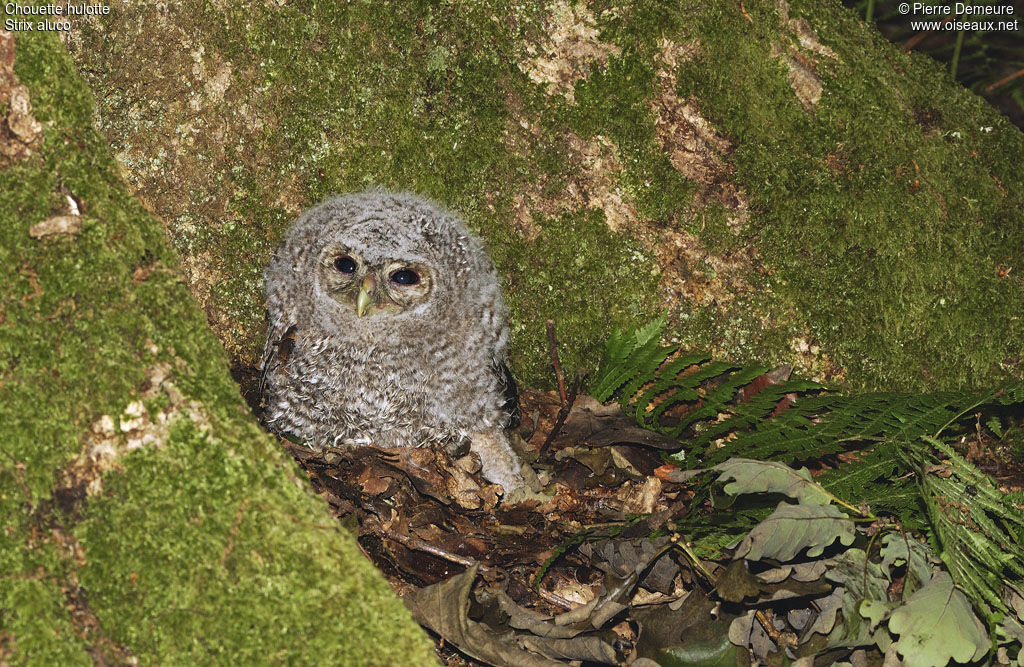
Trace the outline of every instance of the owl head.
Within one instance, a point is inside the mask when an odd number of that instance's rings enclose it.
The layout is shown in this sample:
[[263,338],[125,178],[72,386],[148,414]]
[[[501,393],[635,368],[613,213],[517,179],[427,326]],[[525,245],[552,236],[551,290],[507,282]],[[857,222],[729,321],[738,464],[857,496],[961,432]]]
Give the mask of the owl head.
[[342,327],[351,332],[408,329],[414,326],[420,330],[450,327],[487,313],[503,322],[504,314],[496,271],[478,239],[471,235],[457,217],[417,195],[376,190],[332,198],[307,211],[288,231],[267,269],[268,311],[288,304],[306,311],[294,314],[302,321],[318,321],[326,329]]

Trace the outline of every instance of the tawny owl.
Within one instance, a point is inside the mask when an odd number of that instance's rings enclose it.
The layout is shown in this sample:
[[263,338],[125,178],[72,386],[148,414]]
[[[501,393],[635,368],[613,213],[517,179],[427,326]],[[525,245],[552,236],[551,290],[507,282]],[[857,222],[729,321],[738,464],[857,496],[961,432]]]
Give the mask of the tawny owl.
[[264,274],[269,324],[263,363],[264,420],[272,430],[299,438],[310,447],[374,445],[385,447],[416,447],[437,443],[453,453],[465,444],[480,457],[484,476],[509,491],[524,484],[519,463],[504,432],[519,417],[515,384],[506,366],[507,316],[495,267],[478,239],[471,235],[455,215],[418,196],[377,190],[333,198],[305,212],[286,233]]

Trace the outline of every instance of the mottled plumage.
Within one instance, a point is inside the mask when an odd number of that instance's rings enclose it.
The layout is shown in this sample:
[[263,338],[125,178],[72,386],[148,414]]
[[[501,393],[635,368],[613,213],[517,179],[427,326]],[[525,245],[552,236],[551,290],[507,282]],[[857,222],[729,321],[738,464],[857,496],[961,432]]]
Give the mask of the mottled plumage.
[[513,383],[505,365],[508,336],[507,317],[495,267],[481,244],[454,215],[416,195],[372,190],[331,199],[305,212],[287,232],[265,273],[269,329],[263,362],[265,421],[272,430],[300,437],[309,447],[375,445],[383,447],[417,447],[437,442],[452,453],[468,441],[481,460],[484,476],[510,490],[523,484],[518,460],[509,446],[504,430],[516,416]]

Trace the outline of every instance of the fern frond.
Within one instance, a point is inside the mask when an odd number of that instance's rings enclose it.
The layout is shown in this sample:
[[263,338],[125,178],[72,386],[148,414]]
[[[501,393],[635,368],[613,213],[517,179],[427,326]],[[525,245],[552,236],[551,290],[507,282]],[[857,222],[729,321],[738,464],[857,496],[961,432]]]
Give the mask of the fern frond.
[[[602,403],[616,393],[625,412],[633,416],[641,427],[659,431],[674,438],[680,438],[692,427],[702,431],[695,443],[703,447],[713,439],[743,427],[749,427],[769,419],[779,400],[787,393],[819,390],[822,386],[808,381],[796,381],[768,387],[746,402],[736,404],[739,391],[767,371],[764,367],[740,367],[730,363],[710,360],[710,355],[703,353],[677,354],[679,346],[661,346],[660,341],[666,319],[662,317],[630,335],[617,329],[607,341],[605,352],[590,393]],[[723,426],[716,422],[720,415],[727,417]]]
[[[815,382],[796,380],[770,385],[745,400],[739,400],[739,392],[767,370],[761,366],[745,367],[713,360],[705,353],[678,354],[678,347],[659,344],[667,319],[663,316],[629,335],[617,330],[610,336],[591,394],[603,403],[616,393],[625,412],[633,416],[640,425],[680,440],[704,456],[689,457],[695,464],[714,465],[734,456],[791,462],[816,458],[872,442],[914,442],[925,436],[936,438],[983,406],[1024,402],[1024,384],[1015,384],[998,389],[923,394],[884,392],[839,397]],[[784,397],[796,395],[796,400],[779,412],[776,407]]]
[[1005,582],[1021,585],[1024,580],[1024,515],[995,487],[987,476],[955,452],[949,444],[929,436],[909,444],[899,453],[904,464],[916,470],[921,494],[940,556],[957,584],[974,600],[982,600],[994,609],[1004,613],[1009,611],[1003,601],[1001,592]]
[[[698,440],[701,445],[711,437],[733,436],[724,446],[707,454],[705,464],[714,465],[732,456],[792,462],[816,458],[850,448],[853,444],[884,441],[911,442],[927,435],[935,437],[981,406],[1012,399],[1015,393],[1003,389],[995,390],[923,394],[879,392],[847,397],[832,395],[802,397],[771,421],[759,422],[755,418],[763,406],[759,405],[750,414],[744,414],[745,404],[735,407],[737,416],[715,426]],[[784,384],[766,389],[766,401],[785,390]]]
[[928,524],[922,513],[922,500],[916,484],[906,478],[908,469],[899,456],[900,444],[888,441],[882,441],[861,452],[859,460],[845,463],[838,469],[828,473],[817,479],[824,489],[836,496],[860,504],[867,504],[876,514],[883,513],[897,517],[904,528],[911,530],[923,530]]
[[[975,414],[1001,406],[1024,403],[1024,382],[996,389],[922,394],[883,392],[842,397],[811,381],[795,380],[766,386],[750,397],[739,394],[766,370],[713,361],[705,353],[680,354],[678,348],[659,344],[665,321],[663,317],[631,335],[617,331],[609,341],[592,394],[603,402],[616,393],[624,410],[642,426],[672,436],[697,454],[685,457],[689,466],[713,466],[734,456],[791,463],[816,459],[859,448],[859,458],[820,478],[821,485],[836,497],[899,517],[904,527],[924,531],[958,584],[992,623],[998,614],[1009,612],[1001,594],[1005,581],[1024,589],[1024,515],[984,474],[955,452],[948,442],[975,425]],[[685,529],[695,543],[714,549],[746,528],[751,517],[733,511],[689,516]]]
[[[654,379],[648,383],[644,382],[639,378],[634,382],[640,385],[650,384],[639,393],[633,392],[635,398],[628,403],[630,410],[635,416],[639,424],[646,428],[657,430],[659,417],[671,406],[681,401],[694,401],[701,398],[696,389],[697,381],[694,373],[684,375],[688,369],[709,360],[709,356],[701,353],[679,356],[656,371]],[[628,387],[622,396],[629,396]]]
[[589,391],[600,402],[606,401],[626,384],[639,382],[636,387],[646,383],[660,365],[677,348],[660,346],[660,337],[665,327],[666,319],[664,315],[631,334],[625,334],[617,327],[606,343],[604,356],[601,362],[594,382]]

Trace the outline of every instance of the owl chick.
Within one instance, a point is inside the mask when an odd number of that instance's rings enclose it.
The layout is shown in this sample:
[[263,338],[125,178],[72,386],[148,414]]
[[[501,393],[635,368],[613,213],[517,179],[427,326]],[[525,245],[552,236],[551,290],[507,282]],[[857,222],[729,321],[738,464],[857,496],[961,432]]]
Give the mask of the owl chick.
[[504,432],[518,420],[517,389],[506,365],[507,317],[495,267],[478,239],[471,235],[457,217],[415,194],[370,191],[333,198],[305,212],[286,233],[264,274],[269,324],[263,362],[264,420],[273,431],[296,436],[313,449],[374,444],[383,447],[418,447],[437,442],[452,454],[466,443],[481,459],[483,476],[509,491],[523,485],[520,464]]

